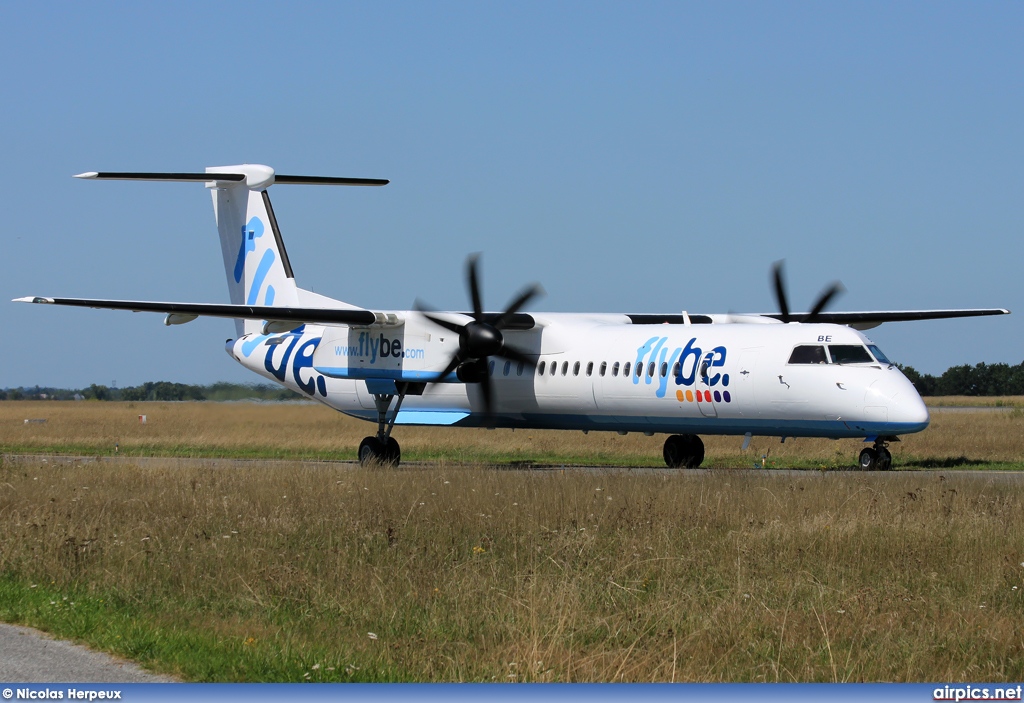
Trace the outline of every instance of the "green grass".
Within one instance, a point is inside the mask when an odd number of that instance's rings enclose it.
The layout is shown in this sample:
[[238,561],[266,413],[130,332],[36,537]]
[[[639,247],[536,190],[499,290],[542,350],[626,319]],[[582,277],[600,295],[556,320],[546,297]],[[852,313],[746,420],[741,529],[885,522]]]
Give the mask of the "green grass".
[[157,671],[196,681],[674,681],[827,681],[1018,680],[1024,676],[1024,646],[1018,632],[1024,617],[1024,499],[1013,477],[809,472],[794,476],[727,472],[629,473],[496,471],[475,467],[422,467],[401,471],[333,466],[255,465],[230,469],[193,467],[177,461],[143,467],[105,463],[55,466],[31,461],[0,466],[0,619],[32,625],[138,661]]
[[145,602],[145,595],[118,592],[92,592],[74,584],[58,587],[55,582],[38,584],[10,572],[0,576],[0,621],[34,627],[64,638],[128,659],[154,671],[193,681],[267,682],[309,681],[332,682],[404,681],[410,675],[361,655],[347,656],[334,647],[294,646],[284,622],[259,629],[263,638],[224,635],[207,627],[211,618],[259,618],[252,612],[216,612],[216,604],[205,601],[168,603],[164,609]]

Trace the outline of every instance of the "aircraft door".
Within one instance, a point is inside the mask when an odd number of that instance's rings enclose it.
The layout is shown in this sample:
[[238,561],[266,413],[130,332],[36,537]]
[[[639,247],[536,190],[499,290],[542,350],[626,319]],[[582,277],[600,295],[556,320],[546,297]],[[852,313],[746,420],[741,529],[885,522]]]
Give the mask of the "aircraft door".
[[715,399],[715,391],[711,387],[709,374],[711,373],[709,368],[711,363],[710,359],[706,358],[700,362],[696,379],[694,385],[694,392],[697,397],[697,406],[703,416],[708,417],[717,417],[718,414]]

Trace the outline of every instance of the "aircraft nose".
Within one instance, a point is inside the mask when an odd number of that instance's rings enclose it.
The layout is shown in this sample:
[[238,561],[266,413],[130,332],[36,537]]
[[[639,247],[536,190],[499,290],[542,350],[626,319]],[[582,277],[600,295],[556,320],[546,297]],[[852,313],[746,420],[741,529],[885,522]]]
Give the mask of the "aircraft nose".
[[888,422],[901,426],[898,431],[902,433],[918,432],[925,429],[930,421],[928,409],[911,382],[894,368],[895,374],[872,383],[867,392],[866,404],[879,404],[887,408]]

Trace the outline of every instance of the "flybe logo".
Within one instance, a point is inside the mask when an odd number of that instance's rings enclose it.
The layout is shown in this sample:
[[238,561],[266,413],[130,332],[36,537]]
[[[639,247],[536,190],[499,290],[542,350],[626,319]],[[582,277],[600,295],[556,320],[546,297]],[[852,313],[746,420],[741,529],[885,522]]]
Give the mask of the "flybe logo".
[[335,356],[342,357],[369,358],[369,364],[375,364],[378,358],[385,360],[390,358],[403,359],[422,359],[426,355],[423,348],[403,348],[402,340],[398,338],[389,339],[382,333],[378,336],[362,331],[358,336],[355,344],[343,345],[334,345]]
[[[729,374],[720,370],[726,365],[727,347],[717,346],[705,352],[697,343],[697,337],[692,338],[685,346],[672,349],[667,337],[652,337],[638,348],[632,381],[637,386],[642,380],[649,386],[657,379],[658,386],[654,394],[661,399],[667,394],[669,377],[674,378],[675,385],[685,387],[676,390],[675,397],[680,402],[732,402],[731,392],[727,390],[730,380]],[[703,387],[693,388],[696,384]]]
[[[282,383],[290,373],[300,390],[311,396],[318,394],[327,398],[327,390],[325,377],[313,371],[313,353],[321,341],[321,337],[313,337],[302,341],[304,325],[283,336],[280,343],[267,345],[264,368]],[[257,335],[242,344],[241,349],[244,356],[249,357],[259,345],[274,335]],[[279,360],[275,361],[275,353],[279,348],[283,350]],[[308,372],[309,378],[303,378]]]
[[[257,250],[257,240],[265,234],[265,228],[261,220],[254,215],[242,229],[242,239],[234,270],[234,279],[236,283],[241,283],[245,272],[245,262],[249,253]],[[255,271],[246,296],[246,305],[256,305],[262,288],[268,274],[276,259],[273,247],[268,247],[264,252]],[[263,304],[269,306],[273,305],[275,294],[273,286],[268,284]]]

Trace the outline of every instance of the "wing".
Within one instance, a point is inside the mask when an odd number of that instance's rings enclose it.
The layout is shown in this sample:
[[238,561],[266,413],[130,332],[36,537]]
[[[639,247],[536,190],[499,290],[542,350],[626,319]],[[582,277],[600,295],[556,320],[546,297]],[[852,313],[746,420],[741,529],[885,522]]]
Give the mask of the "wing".
[[106,309],[163,313],[180,316],[176,321],[185,322],[199,316],[276,321],[315,324],[350,324],[367,325],[376,322],[377,314],[369,310],[353,309],[254,306],[223,304],[207,304],[68,298],[34,297],[16,298],[13,302],[20,302]]
[[[853,312],[819,312],[815,318],[815,322],[847,325],[862,330],[870,329],[886,322],[894,322],[961,318],[1010,314],[1010,310],[1002,309],[946,309],[942,310],[873,311]],[[790,321],[803,322],[811,313],[789,313]],[[781,313],[768,313],[761,316],[781,320]]]
[[[200,316],[239,319],[266,320],[272,322],[303,324],[328,324],[367,325],[393,320],[393,314],[377,312],[364,309],[258,306],[223,304],[204,304],[172,302],[138,301],[27,296],[11,301],[17,302],[131,311],[163,313],[169,315],[164,324],[178,324],[190,321]],[[516,330],[531,330],[537,325],[530,314],[520,312],[510,315],[503,313],[483,312],[484,321],[492,323],[504,316],[504,328]],[[469,317],[471,313],[449,313]]]

